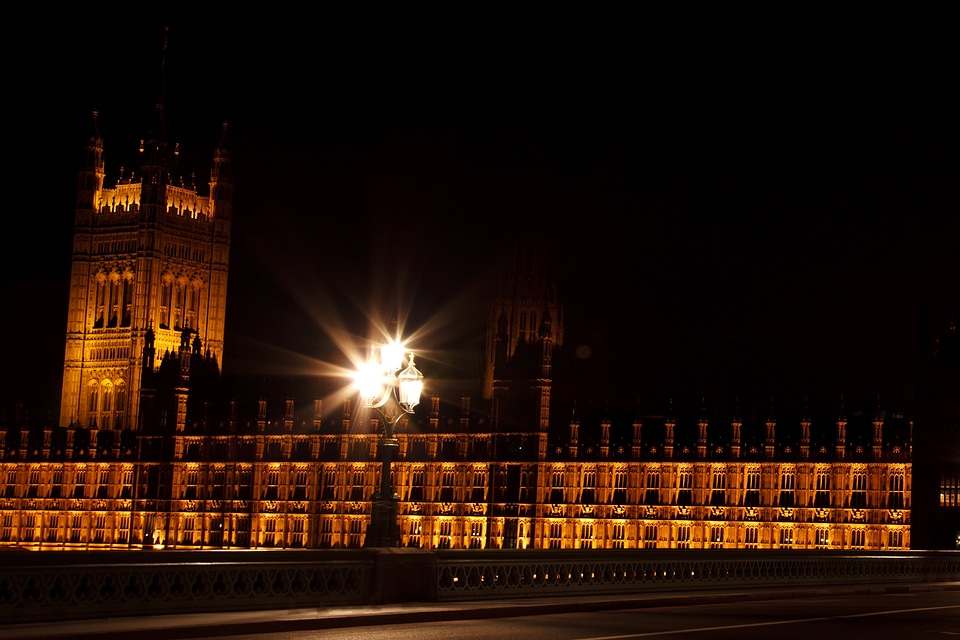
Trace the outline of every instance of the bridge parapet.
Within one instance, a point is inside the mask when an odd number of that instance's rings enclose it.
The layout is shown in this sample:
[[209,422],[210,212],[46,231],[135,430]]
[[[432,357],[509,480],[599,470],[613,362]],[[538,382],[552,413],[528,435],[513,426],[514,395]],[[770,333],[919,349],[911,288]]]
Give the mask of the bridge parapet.
[[952,581],[960,579],[960,552],[855,553],[841,552],[694,550],[614,550],[509,551],[493,552],[457,551],[438,551],[438,599],[451,601],[494,598],[535,597],[608,593],[633,593],[715,588],[872,583],[907,583]]
[[371,604],[539,597],[585,594],[663,592],[692,589],[873,583],[914,583],[960,581],[960,552],[946,551],[872,554],[840,552],[692,550],[495,550],[341,549],[333,550],[119,551],[0,552],[0,624],[188,613],[202,613]]

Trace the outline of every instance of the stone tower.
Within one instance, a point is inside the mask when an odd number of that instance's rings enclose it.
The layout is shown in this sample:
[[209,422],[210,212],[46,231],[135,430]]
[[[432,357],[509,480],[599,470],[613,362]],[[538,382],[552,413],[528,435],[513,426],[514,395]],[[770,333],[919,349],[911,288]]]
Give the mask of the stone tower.
[[162,89],[147,136],[140,142],[139,169],[124,175],[123,169],[112,188],[105,187],[106,172],[96,112],[79,168],[60,417],[60,424],[110,429],[137,429],[143,352],[148,331],[152,331],[157,357],[178,352],[184,328],[201,336],[208,356],[222,359],[233,193],[230,158],[226,148],[226,125],[213,157],[207,193],[203,195],[191,179],[177,177],[178,144],[169,142],[164,113],[164,93]]
[[540,433],[539,454],[545,454],[546,437],[549,424],[550,396],[553,383],[553,358],[563,344],[563,310],[558,298],[556,280],[542,252],[530,244],[516,248],[503,266],[498,277],[496,295],[491,305],[487,326],[484,398],[491,401],[493,427],[497,432]]

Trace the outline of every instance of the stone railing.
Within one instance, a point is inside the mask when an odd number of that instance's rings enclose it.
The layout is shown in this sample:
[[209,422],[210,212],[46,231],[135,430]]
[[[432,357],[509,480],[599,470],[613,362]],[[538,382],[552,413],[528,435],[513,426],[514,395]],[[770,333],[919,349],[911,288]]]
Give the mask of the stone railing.
[[388,603],[522,598],[584,594],[660,592],[696,589],[871,583],[908,583],[960,581],[960,552],[904,552],[877,554],[789,551],[673,550],[581,550],[547,551],[493,550],[344,549],[335,550],[217,551],[6,551],[0,552],[0,624],[131,616]]
[[370,554],[357,550],[326,551],[106,551],[100,552],[64,551],[42,552],[5,551],[0,556],[0,624],[178,613],[191,613],[366,603],[370,600],[374,564]]
[[466,551],[438,551],[438,600],[455,600],[609,593],[632,593],[727,587],[814,585],[881,581],[885,583],[946,581],[960,580],[960,552],[898,552],[881,554],[795,551],[667,550],[542,551],[541,550],[488,552]]

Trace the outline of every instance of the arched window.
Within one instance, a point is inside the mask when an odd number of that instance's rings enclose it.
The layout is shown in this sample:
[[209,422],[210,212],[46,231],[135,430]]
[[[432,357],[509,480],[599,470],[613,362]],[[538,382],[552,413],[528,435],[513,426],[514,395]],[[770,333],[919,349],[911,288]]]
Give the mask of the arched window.
[[122,379],[116,383],[115,389],[115,401],[114,403],[116,419],[116,424],[118,427],[122,426],[122,418],[125,414],[127,398],[126,387]]
[[97,275],[96,282],[94,317],[93,328],[103,328],[105,323],[105,319],[108,290],[108,282],[104,274],[101,273]]
[[91,414],[95,414],[98,410],[99,400],[99,390],[98,385],[94,384],[89,387],[89,397],[88,409]]
[[160,306],[158,320],[158,326],[162,329],[169,329],[171,320],[171,310],[173,303],[173,281],[171,277],[166,276],[163,281],[161,288]]
[[108,316],[107,327],[118,327],[119,320],[121,291],[119,277],[116,273],[112,273],[108,282],[108,308],[107,310]]
[[122,307],[121,326],[126,327],[131,326],[132,318],[133,296],[133,274],[127,271],[122,279],[122,289],[121,293]]

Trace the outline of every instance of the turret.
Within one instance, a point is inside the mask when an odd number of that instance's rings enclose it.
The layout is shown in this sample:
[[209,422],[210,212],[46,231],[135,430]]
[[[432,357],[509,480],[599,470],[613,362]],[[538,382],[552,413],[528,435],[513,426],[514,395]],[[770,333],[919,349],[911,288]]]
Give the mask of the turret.
[[673,412],[672,397],[669,401],[669,408],[665,423],[665,432],[664,453],[667,458],[672,458],[674,447],[676,421]]
[[697,446],[698,458],[703,459],[706,457],[707,447],[708,420],[706,416],[705,403],[705,399],[702,397],[701,408],[701,413],[698,425],[698,435]]
[[605,413],[601,422],[601,440],[600,447],[601,457],[605,459],[609,457],[610,447],[610,440],[611,424],[609,416]]
[[642,431],[643,423],[638,408],[632,424],[632,439],[631,454],[632,458],[637,459],[642,455]]
[[78,173],[76,210],[81,211],[97,212],[105,173],[103,155],[103,141],[98,128],[98,112],[93,110],[93,122],[92,131],[84,148]]
[[810,453],[810,443],[811,421],[807,400],[805,397],[803,412],[801,419],[801,440],[800,444],[801,448],[801,459],[809,459]]
[[731,425],[731,456],[737,459],[740,455],[741,447],[741,442],[742,420],[740,416],[739,405],[739,400],[737,397],[734,415]]
[[880,407],[879,398],[878,398],[877,407],[873,423],[872,449],[874,461],[879,461],[882,455],[883,429],[884,424],[883,413]]
[[576,407],[574,406],[571,413],[571,418],[569,424],[569,434],[568,451],[570,459],[576,459],[578,454],[579,432],[580,423],[576,413]]
[[766,429],[765,440],[765,454],[768,459],[772,459],[775,455],[776,433],[776,419],[774,414],[773,399],[771,398],[768,418],[765,424]]
[[841,460],[845,458],[846,444],[846,430],[847,422],[844,410],[842,396],[841,401],[840,412],[836,424],[836,435],[835,450],[837,459]]
[[230,220],[232,216],[233,186],[233,176],[232,159],[226,145],[228,124],[224,123],[220,142],[216,148],[209,182],[211,207],[211,216],[215,219]]

